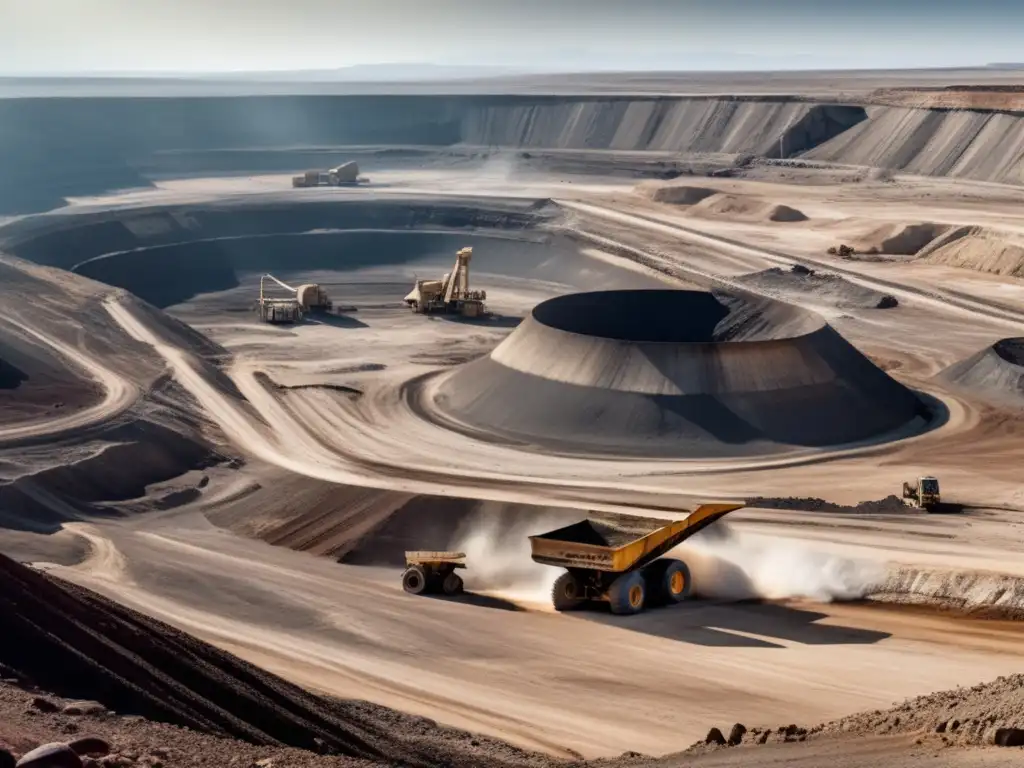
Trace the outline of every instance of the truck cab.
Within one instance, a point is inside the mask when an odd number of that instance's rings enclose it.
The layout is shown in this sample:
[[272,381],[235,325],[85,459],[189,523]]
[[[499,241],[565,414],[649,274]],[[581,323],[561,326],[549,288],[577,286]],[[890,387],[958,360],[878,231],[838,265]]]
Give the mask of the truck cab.
[[926,476],[918,479],[918,488],[919,502],[922,507],[930,507],[939,504],[940,500],[940,492],[938,479],[934,477]]

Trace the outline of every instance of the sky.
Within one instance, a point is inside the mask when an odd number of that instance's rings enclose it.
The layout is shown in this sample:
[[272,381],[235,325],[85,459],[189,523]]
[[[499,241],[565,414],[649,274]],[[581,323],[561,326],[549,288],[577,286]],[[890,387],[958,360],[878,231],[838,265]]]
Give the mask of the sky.
[[831,69],[964,66],[1024,60],[1024,0],[621,0],[0,0],[0,74],[193,73],[325,69],[389,63],[486,66],[539,71]]

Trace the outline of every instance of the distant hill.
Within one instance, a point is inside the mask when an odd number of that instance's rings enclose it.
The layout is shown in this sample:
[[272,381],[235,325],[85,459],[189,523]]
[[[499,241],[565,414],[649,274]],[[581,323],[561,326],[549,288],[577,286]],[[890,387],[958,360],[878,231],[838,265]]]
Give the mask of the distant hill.
[[485,78],[530,73],[528,69],[498,66],[474,65],[454,65],[393,63],[360,65],[331,69],[214,73],[198,75],[197,79],[238,80],[269,82],[281,81],[320,82],[393,82],[430,81]]

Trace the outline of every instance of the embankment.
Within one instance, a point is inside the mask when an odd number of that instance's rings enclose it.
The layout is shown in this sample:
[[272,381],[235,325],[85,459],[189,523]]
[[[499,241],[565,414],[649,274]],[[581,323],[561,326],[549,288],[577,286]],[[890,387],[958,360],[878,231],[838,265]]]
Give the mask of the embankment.
[[0,669],[67,697],[96,700],[113,710],[265,745],[289,745],[314,752],[350,756],[380,763],[416,766],[475,766],[548,765],[550,760],[483,737],[476,737],[364,702],[323,699],[163,623],[116,604],[92,592],[43,575],[0,555]]
[[[387,199],[342,199],[314,195],[297,196],[276,194],[251,196],[241,201],[51,214],[19,220],[0,229],[0,249],[37,263],[59,267],[129,291],[160,308],[175,304],[201,293],[237,287],[239,272],[333,269],[354,270],[386,264],[411,264],[424,257],[450,253],[487,235],[487,231],[522,232],[555,220],[559,210],[544,201],[489,199],[485,201],[449,199],[441,203],[394,196]],[[485,271],[487,259],[514,255],[499,241],[491,241],[478,262]]]
[[917,109],[877,106],[867,108],[867,118],[844,132],[808,150],[802,156],[812,160],[890,169],[928,176],[947,176],[1013,184],[1024,184],[1024,116],[1017,113],[937,109]]
[[[1024,122],[1019,113],[874,106],[790,96],[658,96],[478,95],[244,96],[228,98],[0,98],[0,164],[6,169],[0,181],[0,214],[21,214],[60,207],[66,197],[83,196],[117,188],[148,186],[153,175],[215,175],[225,173],[286,172],[308,167],[326,167],[347,159],[370,159],[344,148],[383,147],[425,149],[484,147],[756,157],[805,157],[813,160],[1012,183],[1024,182]],[[386,166],[388,158],[376,157],[367,168]]]
[[[345,158],[340,147],[364,145],[434,147],[463,145],[595,150],[737,153],[792,156],[828,140],[864,119],[864,108],[781,98],[705,98],[549,96],[297,96],[214,98],[90,98],[0,99],[0,164],[6,171],[0,179],[0,214],[16,214],[58,208],[67,196],[81,196],[114,188],[146,186],[150,174],[215,174],[219,172],[287,171],[311,165],[328,167]],[[282,151],[295,159],[282,161]]]

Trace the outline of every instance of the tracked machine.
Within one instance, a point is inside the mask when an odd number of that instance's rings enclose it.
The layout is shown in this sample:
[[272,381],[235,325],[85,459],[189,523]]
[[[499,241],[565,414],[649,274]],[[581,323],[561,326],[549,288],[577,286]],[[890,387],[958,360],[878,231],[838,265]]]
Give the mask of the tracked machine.
[[444,275],[441,280],[417,280],[412,290],[404,299],[405,304],[415,312],[422,314],[454,314],[472,318],[484,317],[489,314],[485,306],[486,291],[474,291],[469,289],[469,266],[473,253],[472,247],[464,247],[457,252],[455,265],[450,273]]
[[682,520],[670,522],[642,517],[621,516],[609,520],[592,518],[530,538],[533,561],[566,569],[553,585],[552,600],[556,611],[566,611],[582,607],[589,602],[608,602],[614,614],[636,614],[648,606],[678,603],[690,597],[693,587],[691,572],[684,561],[663,556],[684,541],[726,515],[745,505],[732,503],[711,503],[701,505]]
[[938,479],[932,476],[923,476],[918,478],[913,482],[904,482],[902,495],[904,502],[911,506],[930,512],[935,510],[941,505],[941,497]]

